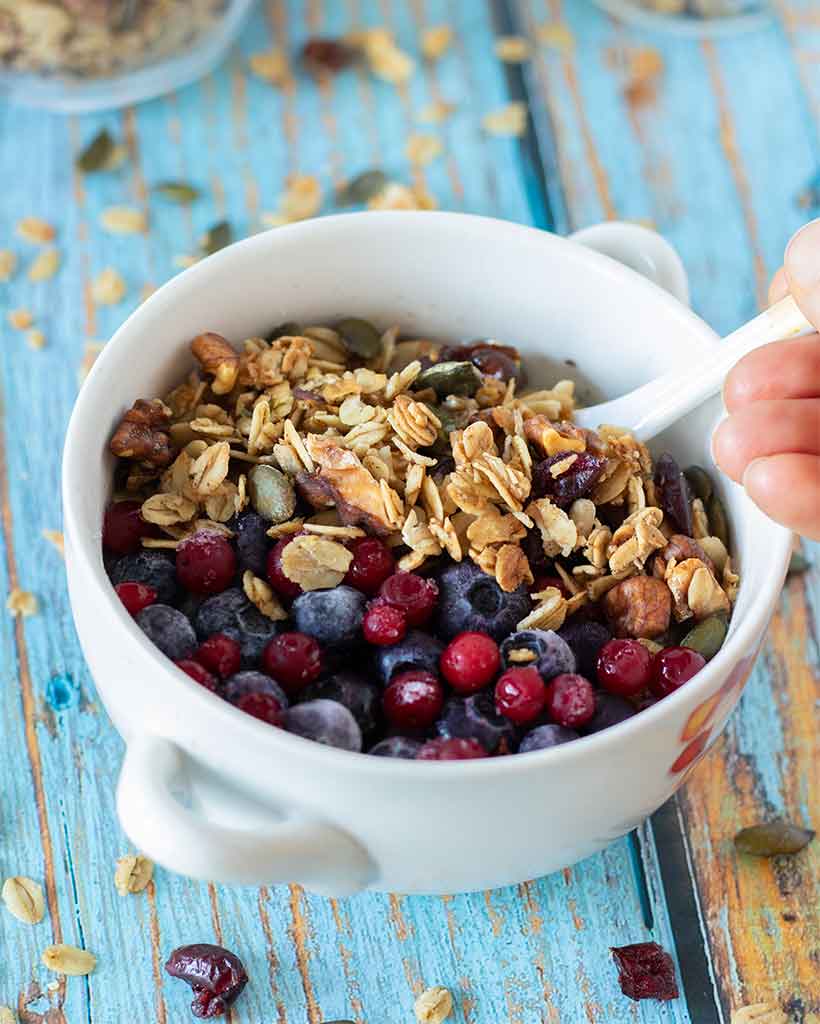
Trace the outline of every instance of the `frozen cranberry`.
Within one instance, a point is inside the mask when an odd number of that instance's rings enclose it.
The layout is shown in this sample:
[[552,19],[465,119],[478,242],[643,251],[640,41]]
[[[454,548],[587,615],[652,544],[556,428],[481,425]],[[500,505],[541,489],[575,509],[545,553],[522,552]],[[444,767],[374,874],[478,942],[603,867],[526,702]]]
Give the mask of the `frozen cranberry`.
[[429,672],[411,669],[395,676],[385,691],[383,697],[383,707],[387,718],[393,726],[403,731],[425,729],[432,725],[438,716],[443,706],[443,690],[436,676]]
[[205,640],[194,655],[195,660],[201,664],[211,672],[223,679],[233,675],[239,671],[241,662],[241,648],[239,643],[231,637],[222,633],[215,633]]
[[240,995],[248,980],[244,965],[236,955],[221,947],[208,944],[194,944],[174,949],[165,965],[165,969],[168,974],[187,983],[195,994],[191,1008],[195,1017],[209,1019],[224,1014]]
[[230,586],[236,573],[237,562],[235,553],[227,538],[222,534],[212,530],[200,530],[192,536],[182,541],[176,550],[176,570],[179,581],[189,592],[202,595],[210,595],[218,593]]
[[122,555],[132,553],[139,549],[142,537],[151,534],[152,528],[140,516],[141,505],[138,501],[125,501],[113,502],[107,506],[104,516],[102,535],[103,546],[113,553]]
[[598,654],[597,667],[598,681],[603,688],[615,695],[628,698],[637,696],[650,685],[652,673],[652,656],[646,647],[637,640],[631,639],[613,639],[605,643]]
[[500,657],[499,648],[495,641],[485,634],[477,632],[464,632],[453,639],[444,651],[440,660],[441,673],[455,691],[466,696],[476,693],[493,680],[500,668]]
[[416,759],[427,760],[461,760],[483,758],[488,756],[487,752],[478,740],[470,738],[459,738],[443,739],[428,740],[416,754]]
[[543,710],[546,698],[546,689],[540,674],[533,666],[510,669],[501,676],[495,688],[495,704],[498,712],[517,724],[523,724],[533,721]]
[[174,662],[178,667],[198,683],[212,692],[216,692],[218,685],[218,681],[215,676],[211,673],[202,665],[196,661],[189,659],[184,659]]
[[702,655],[692,649],[684,647],[668,647],[657,653],[652,660],[652,675],[650,686],[652,693],[658,698],[666,697],[690,680],[707,663]]
[[331,38],[312,38],[307,41],[302,50],[302,58],[307,69],[315,75],[325,72],[336,74],[350,65],[355,57],[354,51],[342,41]]
[[267,562],[267,577],[270,584],[279,594],[286,597],[295,598],[303,592],[301,586],[287,577],[282,568],[282,552],[294,537],[286,537],[277,542],[270,551]]
[[321,653],[319,645],[314,638],[300,632],[287,632],[274,637],[266,646],[262,655],[262,662],[265,672],[278,681],[289,696],[294,695],[319,677],[321,670]]
[[280,726],[283,719],[283,709],[280,703],[270,694],[259,692],[250,692],[240,697],[236,704],[239,709],[268,724],[275,726]]
[[564,673],[553,678],[547,686],[546,699],[546,710],[552,722],[569,729],[578,729],[585,725],[593,718],[596,706],[594,690],[591,683],[581,675],[570,673]]
[[146,584],[135,582],[122,582],[115,587],[116,592],[128,612],[133,616],[145,608],[156,602],[158,596],[156,590]]
[[674,964],[670,955],[657,943],[649,942],[610,949],[618,969],[618,979],[622,992],[632,1000],[651,999],[666,1001],[677,998],[679,994],[675,976]]
[[417,627],[427,622],[431,616],[438,598],[438,586],[434,581],[408,572],[398,572],[386,579],[379,590],[380,595],[387,603],[404,611],[408,626]]
[[396,563],[390,548],[380,539],[372,537],[361,537],[351,542],[349,546],[353,558],[343,582],[348,585],[368,595],[374,595],[387,578],[395,572]]
[[364,638],[369,643],[379,646],[388,646],[398,643],[405,638],[407,627],[407,619],[403,610],[383,602],[374,602],[365,613],[362,625]]

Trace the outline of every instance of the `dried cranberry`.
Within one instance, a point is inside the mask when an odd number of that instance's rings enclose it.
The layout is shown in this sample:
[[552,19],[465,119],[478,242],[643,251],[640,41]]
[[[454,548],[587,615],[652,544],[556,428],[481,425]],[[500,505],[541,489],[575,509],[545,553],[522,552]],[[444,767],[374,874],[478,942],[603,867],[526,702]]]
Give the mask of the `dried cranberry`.
[[475,759],[487,757],[488,753],[478,740],[471,738],[457,738],[443,739],[432,739],[423,745],[416,755],[416,759],[425,760],[458,760]]
[[535,576],[533,584],[528,587],[529,591],[534,594],[539,593],[550,587],[558,589],[566,599],[572,596],[569,592],[564,582],[560,577],[547,574],[539,574]]
[[650,999],[665,1001],[677,998],[679,994],[676,981],[674,964],[670,955],[657,943],[649,942],[611,948],[611,952],[618,968],[618,981],[623,993],[633,1000]]
[[477,348],[470,357],[470,361],[483,374],[504,382],[514,379],[518,380],[521,375],[520,367],[516,362],[503,352],[492,347]]
[[440,664],[441,671],[447,681],[457,693],[466,696],[476,693],[493,680],[500,667],[500,656],[499,647],[493,639],[485,634],[476,632],[464,632],[455,637],[441,655]]
[[154,588],[146,584],[127,581],[116,585],[115,590],[127,611],[133,616],[145,608],[156,602],[158,595]]
[[546,710],[552,722],[567,728],[578,729],[587,724],[594,716],[596,704],[594,691],[591,683],[581,675],[570,673],[563,673],[553,678],[547,686],[546,697]]
[[221,947],[204,943],[179,947],[172,952],[165,965],[166,972],[173,977],[184,981],[193,989],[194,997],[191,1008],[195,1017],[210,1019],[224,1014],[241,993],[248,980],[245,969],[240,959],[233,953]]
[[282,568],[282,552],[294,537],[286,537],[277,542],[271,550],[268,556],[267,567],[267,577],[270,584],[280,595],[292,598],[299,596],[302,592],[301,586],[286,576]]
[[240,697],[236,704],[239,709],[268,724],[275,726],[280,726],[283,718],[283,709],[279,701],[269,694],[258,692],[247,693]]
[[669,453],[664,453],[656,461],[654,478],[661,506],[666,516],[681,533],[690,538],[693,533],[692,504],[693,497],[691,486],[674,458]]
[[348,585],[368,595],[375,594],[384,581],[396,571],[396,563],[390,548],[380,539],[372,537],[363,537],[352,541],[349,546],[353,559],[343,582]]
[[113,502],[107,506],[104,516],[102,535],[103,547],[116,554],[130,554],[139,549],[142,537],[153,533],[153,528],[140,517],[141,503],[129,500],[125,501]]
[[241,660],[241,648],[239,643],[231,637],[221,633],[215,633],[204,641],[194,655],[194,659],[224,680],[239,671]]
[[442,709],[444,696],[442,687],[435,675],[423,670],[411,669],[395,676],[384,692],[383,701],[384,712],[391,724],[402,731],[411,730],[426,729],[433,724]]
[[706,662],[701,654],[689,648],[683,647],[667,647],[656,654],[652,661],[652,674],[650,688],[655,697],[664,698],[682,686],[703,668]]
[[543,710],[546,698],[546,688],[540,675],[534,667],[528,667],[511,669],[503,674],[496,685],[495,692],[496,708],[498,712],[517,724],[523,724],[533,721]]
[[341,41],[330,38],[315,38],[307,40],[302,51],[302,59],[307,69],[314,74],[319,74],[323,72],[337,73],[349,66],[355,60],[355,52]]
[[404,611],[409,626],[416,627],[425,624],[431,616],[438,598],[438,586],[434,581],[408,572],[398,572],[389,577],[381,586],[379,593],[385,602]]
[[176,552],[176,570],[179,581],[189,592],[201,595],[212,595],[221,592],[232,584],[236,572],[237,564],[236,555],[227,538],[222,534],[212,530],[201,530],[180,543]]
[[212,692],[216,692],[218,685],[218,681],[215,676],[211,673],[202,665],[196,661],[189,659],[183,659],[175,662],[176,665],[198,683]]
[[366,641],[377,646],[388,646],[398,643],[405,638],[407,627],[407,619],[403,610],[383,602],[375,601],[365,613],[362,625],[363,634]]
[[[531,497],[536,498],[548,497],[561,508],[567,508],[577,499],[587,494],[599,479],[606,465],[606,459],[587,452],[564,451],[549,457],[536,464],[533,470]],[[551,468],[572,457],[576,457],[570,466],[556,477],[552,475]]]
[[300,632],[285,632],[273,638],[266,646],[262,655],[263,670],[280,683],[289,696],[294,695],[318,678],[322,667],[320,646],[313,637]]

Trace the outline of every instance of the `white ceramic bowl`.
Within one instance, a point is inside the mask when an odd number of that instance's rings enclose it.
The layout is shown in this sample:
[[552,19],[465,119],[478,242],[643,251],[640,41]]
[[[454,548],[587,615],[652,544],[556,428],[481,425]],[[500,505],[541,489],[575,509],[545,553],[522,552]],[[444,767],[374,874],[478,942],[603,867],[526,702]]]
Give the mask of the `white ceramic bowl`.
[[[657,235],[636,226],[609,224],[582,233],[584,245],[525,227],[461,214],[355,213],[280,228],[234,245],[173,279],[138,309],[109,342],[82,389],[69,427],[63,475],[67,567],[72,605],[83,649],[109,714],[128,744],[117,797],[121,823],[138,848],[169,868],[188,875],[244,883],[300,882],[320,892],[339,894],[363,889],[445,893],[516,883],[563,867],[604,847],[633,827],[668,798],[719,732],[738,697],[771,616],[787,565],[791,536],[762,515],[737,488],[721,480],[743,576],[730,634],[722,650],[692,682],[653,708],[612,729],[549,751],[473,762],[422,763],[376,758],[334,750],[269,727],[213,696],[168,662],[141,633],[118,600],[104,573],[100,544],[101,520],[111,486],[112,462],[106,444],[115,423],[135,398],[160,395],[190,367],[189,338],[212,329],[238,342],[286,320],[323,322],[348,314],[449,340],[492,336],[520,347],[533,381],[546,383],[567,373],[567,358],[609,398],[717,344],[716,335],[686,307],[686,280],[676,256]],[[717,399],[676,425],[654,446],[713,470],[709,436],[722,411]],[[594,245],[660,281],[670,292],[587,246]]]

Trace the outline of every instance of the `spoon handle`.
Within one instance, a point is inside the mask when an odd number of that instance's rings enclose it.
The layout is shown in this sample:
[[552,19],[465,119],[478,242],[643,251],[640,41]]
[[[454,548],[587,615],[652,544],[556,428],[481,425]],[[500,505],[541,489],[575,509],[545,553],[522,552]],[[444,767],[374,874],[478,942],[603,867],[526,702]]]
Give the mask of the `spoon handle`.
[[[758,347],[814,330],[797,305],[792,296],[788,295],[724,338],[719,347],[687,369],[677,368],[618,398],[576,413],[575,420],[583,426],[593,428],[604,423],[627,427],[641,440],[647,441],[720,390],[729,371],[744,356]],[[594,417],[595,423],[587,422]]]

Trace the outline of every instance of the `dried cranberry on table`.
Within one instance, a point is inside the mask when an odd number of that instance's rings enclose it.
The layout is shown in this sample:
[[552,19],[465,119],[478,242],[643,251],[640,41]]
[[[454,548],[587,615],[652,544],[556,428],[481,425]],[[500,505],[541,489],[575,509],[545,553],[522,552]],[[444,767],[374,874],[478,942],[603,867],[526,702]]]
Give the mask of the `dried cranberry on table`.
[[302,59],[307,69],[313,74],[329,73],[335,74],[349,67],[354,61],[356,57],[355,51],[342,41],[331,38],[311,38],[304,45],[302,49]]
[[201,943],[179,947],[172,952],[165,964],[165,970],[171,976],[187,983],[195,994],[191,1007],[194,1016],[203,1019],[211,1019],[225,1014],[237,999],[247,983],[248,977],[242,962],[235,954],[220,946]]
[[633,1000],[651,999],[666,1001],[678,998],[679,993],[672,958],[661,946],[654,942],[648,942],[610,948],[618,970],[618,981],[623,993]]

